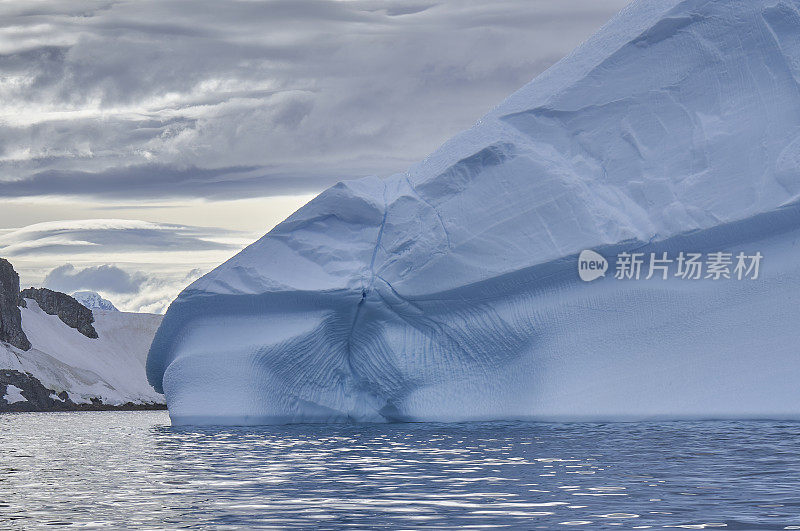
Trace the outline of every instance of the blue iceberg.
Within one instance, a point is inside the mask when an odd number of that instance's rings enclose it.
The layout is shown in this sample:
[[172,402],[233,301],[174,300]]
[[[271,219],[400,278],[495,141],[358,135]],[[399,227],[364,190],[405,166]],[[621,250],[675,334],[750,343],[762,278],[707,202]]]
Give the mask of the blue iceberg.
[[[399,175],[342,182],[326,190],[255,243],[187,288],[171,305],[152,344],[147,366],[150,383],[165,394],[173,422],[227,424],[360,421],[517,419],[800,418],[800,266],[800,2],[793,0],[639,0],[630,5],[585,43],[416,166]],[[674,269],[680,253],[728,257],[732,262],[727,277],[681,278]],[[639,278],[616,274],[620,256],[670,257],[672,270]],[[608,270],[586,283],[579,276],[579,255],[587,249],[609,261]],[[738,254],[763,257],[758,270],[739,280],[735,267]]]

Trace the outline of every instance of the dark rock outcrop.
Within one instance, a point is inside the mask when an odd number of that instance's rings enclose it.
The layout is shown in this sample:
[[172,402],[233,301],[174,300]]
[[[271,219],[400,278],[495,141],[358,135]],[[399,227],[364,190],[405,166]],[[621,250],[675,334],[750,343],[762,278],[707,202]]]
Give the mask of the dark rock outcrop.
[[8,343],[23,350],[31,349],[31,344],[22,329],[22,323],[21,314],[18,306],[19,298],[19,276],[8,261],[0,258],[0,340]]
[[71,296],[44,288],[31,288],[22,291],[19,295],[20,300],[26,298],[35,300],[43,311],[50,315],[56,315],[67,325],[74,328],[87,337],[94,339],[99,337],[92,324],[94,320],[93,313]]
[[[108,405],[94,398],[90,404],[75,404],[69,397],[67,393],[63,391],[59,393],[47,388],[36,378],[26,373],[14,370],[0,369],[0,413],[9,412],[83,411],[120,410],[157,410],[166,409],[165,404],[149,403],[144,404],[128,403],[117,405]],[[14,394],[18,389],[24,400],[10,403],[3,397]],[[16,389],[8,389],[13,385]]]

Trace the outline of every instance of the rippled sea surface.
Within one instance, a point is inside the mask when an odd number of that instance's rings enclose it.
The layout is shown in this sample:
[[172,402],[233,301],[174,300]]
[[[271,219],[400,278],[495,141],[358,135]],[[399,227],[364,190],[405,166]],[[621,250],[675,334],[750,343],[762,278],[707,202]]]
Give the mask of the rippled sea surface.
[[395,528],[509,527],[518,529],[601,528],[645,529],[657,528],[800,529],[800,424],[783,422],[702,422],[573,424],[503,423],[352,425],[307,425],[235,428],[172,428],[166,412],[0,414],[0,528],[62,526],[118,528]]

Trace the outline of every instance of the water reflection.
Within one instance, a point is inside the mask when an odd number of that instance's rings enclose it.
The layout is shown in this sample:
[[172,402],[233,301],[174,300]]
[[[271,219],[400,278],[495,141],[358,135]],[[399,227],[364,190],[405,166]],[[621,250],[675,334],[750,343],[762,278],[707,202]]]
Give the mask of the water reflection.
[[297,527],[302,528],[389,527],[418,528],[510,526],[518,528],[682,528],[787,529],[800,527],[800,461],[796,449],[800,424],[781,422],[737,422],[612,424],[560,424],[504,423],[295,426],[247,428],[171,428],[164,412],[104,413],[13,414],[0,416],[0,524],[20,527],[73,525],[83,527]]

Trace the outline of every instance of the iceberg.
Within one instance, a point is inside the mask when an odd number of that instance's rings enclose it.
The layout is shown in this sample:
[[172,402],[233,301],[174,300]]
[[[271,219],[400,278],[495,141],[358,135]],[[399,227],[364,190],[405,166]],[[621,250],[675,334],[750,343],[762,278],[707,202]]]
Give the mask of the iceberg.
[[[154,339],[147,362],[148,381],[165,397],[174,424],[237,424],[363,421],[452,421],[504,419],[611,420],[667,418],[800,418],[800,329],[797,325],[800,291],[800,0],[636,0],[582,45],[409,171],[389,177],[342,181],[319,195],[259,240],[185,289],[170,307]],[[615,278],[614,257],[639,253],[645,256],[727,253],[734,257],[740,251],[764,257],[759,271],[749,279],[663,276],[648,279]],[[580,253],[587,250],[610,261],[607,271],[585,283],[578,274]]]

